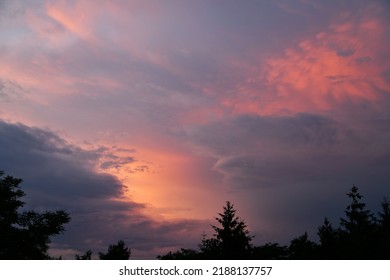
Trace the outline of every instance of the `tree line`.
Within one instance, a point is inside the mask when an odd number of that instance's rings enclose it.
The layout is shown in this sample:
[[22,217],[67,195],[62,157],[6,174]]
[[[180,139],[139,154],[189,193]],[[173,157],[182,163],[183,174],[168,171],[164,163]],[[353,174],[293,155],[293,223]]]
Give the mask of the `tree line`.
[[339,227],[334,227],[327,217],[319,228],[317,234],[320,242],[311,241],[306,232],[290,241],[289,246],[271,242],[256,246],[251,243],[253,238],[250,234],[244,221],[238,217],[232,203],[228,201],[224,207],[222,212],[215,218],[220,226],[212,226],[214,233],[212,238],[202,238],[198,250],[190,249],[181,249],[175,252],[171,252],[157,257],[161,259],[243,259],[306,260],[315,259],[319,260],[362,259],[390,259],[390,205],[388,199],[384,198],[381,204],[381,211],[375,215],[367,208],[357,187],[353,186],[347,194],[350,200],[344,212],[345,216],[340,219]]
[[[257,246],[252,244],[253,237],[243,219],[237,216],[233,203],[227,201],[221,213],[215,218],[217,225],[211,225],[214,232],[213,237],[202,236],[198,249],[182,249],[157,256],[157,259],[168,260],[190,259],[194,260],[209,259],[328,259],[390,259],[390,204],[387,198],[384,198],[381,204],[381,211],[375,214],[367,208],[357,186],[353,186],[347,194],[350,200],[337,227],[333,226],[329,219],[325,218],[323,224],[318,227],[318,242],[310,240],[307,232],[291,240],[288,246],[270,242]],[[71,219],[70,215],[64,210],[40,212],[33,211],[20,211],[25,204],[21,198],[26,195],[20,188],[22,180],[5,174],[0,170],[0,259],[55,259],[48,254],[51,237],[63,233],[66,225]],[[102,260],[126,260],[130,258],[131,251],[122,239],[116,243],[109,245],[106,253],[98,252],[98,258]],[[75,255],[75,260],[92,260],[92,251],[88,250],[83,255]]]

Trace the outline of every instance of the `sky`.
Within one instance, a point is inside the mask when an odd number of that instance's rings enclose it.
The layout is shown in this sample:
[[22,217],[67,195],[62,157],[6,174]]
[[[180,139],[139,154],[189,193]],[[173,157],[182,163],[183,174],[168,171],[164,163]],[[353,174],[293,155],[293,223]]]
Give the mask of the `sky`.
[[253,243],[278,242],[283,244],[307,231],[313,241],[325,215],[336,226],[348,202],[346,194],[353,184],[358,186],[368,206],[377,211],[383,196],[390,195],[390,5],[387,0],[321,1],[294,0],[284,1],[212,1],[168,0],[164,1],[0,0],[0,170],[24,180],[22,187],[26,194],[26,207],[39,211],[65,209],[73,218],[62,235],[52,239],[51,254],[68,258],[91,249],[96,254],[122,238],[132,250],[132,259],[146,259],[181,248],[196,248],[203,234],[212,237],[211,225],[227,200],[231,201],[254,235]]

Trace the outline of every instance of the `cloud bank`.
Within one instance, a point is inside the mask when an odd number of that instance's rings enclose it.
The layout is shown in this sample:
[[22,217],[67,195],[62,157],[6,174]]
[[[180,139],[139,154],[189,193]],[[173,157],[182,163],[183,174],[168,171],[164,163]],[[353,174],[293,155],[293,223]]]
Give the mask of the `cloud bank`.
[[[66,227],[64,235],[54,238],[53,253],[68,258],[73,258],[74,254],[93,249],[96,255],[98,250],[105,251],[110,244],[122,238],[133,249],[134,258],[152,258],[159,254],[178,246],[177,240],[183,240],[181,246],[194,246],[199,238],[206,222],[194,220],[165,221],[160,217],[150,217],[142,213],[146,205],[132,201],[122,195],[125,187],[117,178],[109,174],[96,172],[94,166],[99,159],[104,157],[105,149],[87,150],[82,149],[68,143],[54,132],[28,126],[0,121],[0,147],[1,169],[13,176],[25,180],[21,187],[26,193],[25,200],[28,208],[40,211],[62,209],[70,213],[72,220]],[[122,164],[119,159],[116,164]],[[111,158],[117,158],[113,154]]]

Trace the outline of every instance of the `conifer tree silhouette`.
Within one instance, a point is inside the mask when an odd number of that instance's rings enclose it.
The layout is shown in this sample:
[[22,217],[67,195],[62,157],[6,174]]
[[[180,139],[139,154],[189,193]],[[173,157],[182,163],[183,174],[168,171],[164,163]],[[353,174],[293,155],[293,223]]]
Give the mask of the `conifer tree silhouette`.
[[328,218],[325,218],[324,221],[323,225],[318,228],[318,235],[320,240],[319,249],[319,257],[322,259],[336,259],[339,257],[338,254],[338,230],[334,229]]
[[201,251],[202,252],[212,258],[225,259],[244,259],[250,257],[252,236],[250,236],[247,226],[243,220],[236,216],[236,210],[231,202],[227,201],[222,213],[218,213],[218,217],[215,218],[220,226],[212,226],[215,232],[214,238],[202,240]]
[[359,189],[354,185],[347,195],[351,200],[345,211],[346,218],[341,218],[340,223],[341,226],[340,231],[341,258],[352,259],[367,259],[374,258],[375,256],[377,246],[376,242],[378,241],[375,237],[375,233],[376,221],[374,216],[369,209],[366,208],[366,204],[362,200],[363,196],[359,193]]

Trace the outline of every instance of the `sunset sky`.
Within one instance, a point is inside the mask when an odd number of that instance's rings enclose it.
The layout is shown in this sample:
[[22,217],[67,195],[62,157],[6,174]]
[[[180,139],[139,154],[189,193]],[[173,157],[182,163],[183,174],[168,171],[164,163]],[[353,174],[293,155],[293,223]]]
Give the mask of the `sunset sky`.
[[149,258],[183,247],[196,249],[203,233],[212,234],[210,224],[227,200],[231,200],[255,237],[254,243],[275,242],[285,243],[306,231],[313,240],[326,215],[337,226],[349,199],[344,195],[354,184],[358,186],[370,208],[378,211],[381,198],[390,193],[390,3],[386,0],[317,1],[301,0],[270,1],[196,0],[135,1],[72,0],[0,0],[0,170],[24,180],[27,207],[38,211],[64,209],[73,217],[64,234],[53,240],[52,254],[71,258],[90,249],[96,254],[122,238],[131,249],[133,258]]

